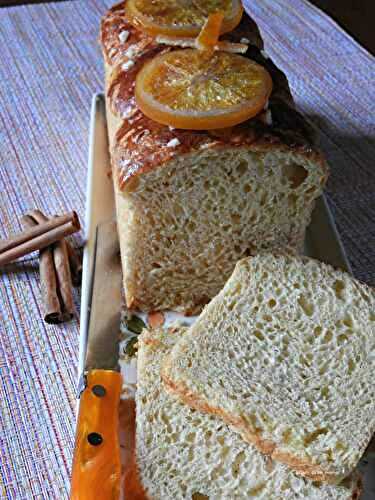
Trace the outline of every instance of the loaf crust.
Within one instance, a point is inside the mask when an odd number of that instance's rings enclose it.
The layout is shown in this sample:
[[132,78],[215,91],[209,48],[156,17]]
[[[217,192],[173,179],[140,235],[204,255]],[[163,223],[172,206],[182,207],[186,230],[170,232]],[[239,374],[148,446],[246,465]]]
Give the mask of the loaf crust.
[[[223,39],[238,43],[245,38],[250,44],[245,56],[255,61],[266,68],[273,80],[273,90],[269,100],[269,110],[272,117],[272,124],[267,124],[265,113],[234,127],[229,131],[196,131],[173,129],[155,122],[145,116],[137,107],[134,97],[134,83],[136,75],[142,65],[149,59],[160,53],[177,49],[156,43],[152,37],[136,29],[127,21],[123,2],[109,10],[102,20],[101,29],[101,43],[106,66],[106,80],[108,112],[116,118],[109,132],[111,145],[112,163],[119,190],[124,190],[132,177],[160,167],[177,156],[208,148],[223,149],[237,147],[250,147],[252,151],[265,152],[275,149],[300,153],[316,162],[321,170],[323,182],[326,178],[328,171],[325,160],[316,146],[316,138],[313,128],[295,108],[286,76],[263,51],[263,42],[256,24],[245,12],[238,27],[231,33],[224,35]],[[175,137],[180,142],[176,148],[167,148],[166,144]],[[121,43],[118,35],[125,31],[129,33],[125,43]],[[129,69],[120,69],[123,65],[130,61]]]
[[[245,441],[255,446],[257,450],[275,460],[283,463],[287,465],[297,474],[307,478],[313,481],[335,484],[337,479],[334,475],[328,473],[318,466],[297,458],[291,454],[281,452],[277,449],[276,444],[257,435],[249,432],[240,419],[235,418],[234,416],[217,407],[210,405],[206,401],[190,391],[184,384],[180,383],[177,386],[167,374],[170,369],[170,360],[168,355],[161,370],[161,376],[167,390],[173,395],[178,394],[179,399],[190,407],[207,414],[211,414],[220,418],[229,425],[234,426]],[[358,474],[356,486],[352,495],[352,500],[359,499],[363,489],[362,479]]]

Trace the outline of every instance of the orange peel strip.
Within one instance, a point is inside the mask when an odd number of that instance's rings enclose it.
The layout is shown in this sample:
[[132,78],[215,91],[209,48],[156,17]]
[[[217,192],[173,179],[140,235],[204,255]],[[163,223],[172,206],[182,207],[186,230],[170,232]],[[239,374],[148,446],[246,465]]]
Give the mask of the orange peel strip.
[[216,44],[217,45],[220,33],[221,26],[224,18],[224,14],[221,10],[213,14],[210,14],[198,36],[195,41],[197,49],[202,50],[208,50],[213,52]]

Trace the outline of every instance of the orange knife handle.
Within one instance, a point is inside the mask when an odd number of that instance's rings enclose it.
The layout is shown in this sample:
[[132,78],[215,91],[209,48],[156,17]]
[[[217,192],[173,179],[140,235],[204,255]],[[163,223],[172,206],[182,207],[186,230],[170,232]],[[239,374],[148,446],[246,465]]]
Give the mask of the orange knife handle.
[[87,385],[81,395],[78,419],[75,449],[73,462],[70,500],[118,500],[120,495],[121,466],[119,440],[119,406],[122,382],[121,373],[109,370],[91,370],[87,376]]

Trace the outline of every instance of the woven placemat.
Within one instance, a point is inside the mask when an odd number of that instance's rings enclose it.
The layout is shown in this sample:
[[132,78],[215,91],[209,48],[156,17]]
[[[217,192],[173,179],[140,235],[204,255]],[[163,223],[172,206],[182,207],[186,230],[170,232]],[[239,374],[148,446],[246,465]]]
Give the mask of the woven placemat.
[[[111,2],[106,0],[76,1],[0,9],[0,36],[0,238],[20,229],[18,218],[29,209],[37,207],[49,214],[59,213],[75,208],[83,220],[87,159],[90,103],[92,94],[103,89],[102,62],[97,42],[99,19]],[[356,276],[370,283],[375,284],[375,220],[374,117],[375,90],[373,84],[375,73],[374,59],[323,13],[303,0],[252,0],[249,11],[259,24],[266,43],[266,51],[287,74],[297,103],[322,133],[322,145],[331,164],[332,173],[328,188],[329,200]],[[0,392],[1,418],[0,497],[15,499],[68,499],[70,466],[74,440],[76,367],[78,355],[78,291],[76,320],[62,326],[46,326],[41,320],[37,263],[31,256],[0,271]]]

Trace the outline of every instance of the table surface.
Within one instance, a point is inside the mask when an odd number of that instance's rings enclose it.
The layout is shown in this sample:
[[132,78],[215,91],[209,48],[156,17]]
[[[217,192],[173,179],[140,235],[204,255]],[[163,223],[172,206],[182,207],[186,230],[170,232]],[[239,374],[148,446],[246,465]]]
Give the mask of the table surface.
[[[50,214],[76,209],[83,220],[85,197],[90,102],[92,94],[103,89],[102,61],[97,41],[99,20],[112,0],[78,1],[15,7],[1,9],[0,36],[0,237],[4,238],[12,232],[20,229],[19,219],[27,210],[37,207]],[[252,0],[250,11],[258,23],[264,37],[267,52],[288,76],[297,104],[321,132],[321,141],[331,166],[331,177],[327,189],[329,201],[355,274],[358,278],[371,284],[375,283],[375,158],[374,121],[375,111],[374,58],[344,32],[326,15],[304,0]],[[68,498],[70,466],[74,440],[75,391],[79,328],[78,322],[79,296],[75,293],[77,312],[73,321],[62,326],[46,326],[41,319],[37,260],[32,255],[0,270],[0,383],[1,427],[0,498],[29,499]]]

